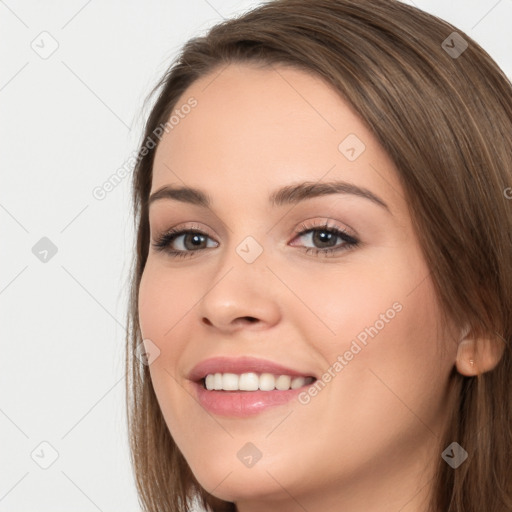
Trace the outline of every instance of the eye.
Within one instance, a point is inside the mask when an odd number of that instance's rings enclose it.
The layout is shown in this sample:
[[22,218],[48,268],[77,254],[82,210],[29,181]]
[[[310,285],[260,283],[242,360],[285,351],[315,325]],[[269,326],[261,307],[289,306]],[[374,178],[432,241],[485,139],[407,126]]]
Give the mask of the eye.
[[173,257],[185,257],[192,256],[194,252],[198,252],[208,247],[218,247],[218,242],[209,245],[204,243],[211,237],[198,229],[180,229],[172,228],[164,233],[154,242],[153,247],[158,251],[165,252]]
[[[302,224],[299,231],[294,239],[301,239],[307,243],[311,243],[320,247],[306,247],[303,252],[326,256],[358,246],[360,242],[346,231],[342,228],[323,222],[322,223],[310,226]],[[186,229],[173,228],[160,235],[153,244],[154,249],[165,253],[172,257],[189,257],[207,248],[218,247],[219,244],[213,240],[210,236],[199,229],[194,228]]]
[[[304,252],[308,253],[312,253],[316,255],[320,254],[326,256],[358,246],[360,241],[348,233],[345,229],[324,222],[322,223],[310,226],[303,224],[300,226],[301,230],[295,237],[318,246],[316,247],[306,247]],[[337,240],[342,241],[337,243]]]

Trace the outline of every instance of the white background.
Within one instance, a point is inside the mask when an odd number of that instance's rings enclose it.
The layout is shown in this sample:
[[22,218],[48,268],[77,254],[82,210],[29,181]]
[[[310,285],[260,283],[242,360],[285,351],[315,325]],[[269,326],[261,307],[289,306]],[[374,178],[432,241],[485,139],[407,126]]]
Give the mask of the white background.
[[[1,129],[0,144],[2,183],[0,190],[1,253],[0,280],[1,335],[0,378],[0,511],[124,511],[139,511],[129,459],[124,410],[124,343],[129,269],[134,244],[130,200],[130,175],[101,201],[93,197],[92,190],[101,185],[130,157],[141,137],[144,99],[186,40],[202,33],[217,22],[261,3],[248,0],[115,1],[83,0],[48,2],[0,0],[0,81]],[[416,0],[413,5],[446,19],[479,42],[512,77],[512,0],[470,0],[446,1]],[[31,250],[42,237],[50,238],[58,252],[44,264]],[[57,51],[43,60],[30,45],[48,48],[58,43]],[[47,470],[37,465],[51,462],[52,450],[41,442],[49,443],[59,456]]]

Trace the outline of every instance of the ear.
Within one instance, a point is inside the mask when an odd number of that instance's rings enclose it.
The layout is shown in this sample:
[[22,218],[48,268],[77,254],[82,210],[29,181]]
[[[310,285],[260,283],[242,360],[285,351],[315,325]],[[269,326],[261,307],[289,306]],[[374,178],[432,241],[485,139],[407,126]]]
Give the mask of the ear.
[[489,371],[495,368],[503,355],[506,344],[502,337],[497,334],[494,338],[478,338],[471,336],[466,328],[466,333],[459,343],[456,358],[456,367],[459,373],[466,376],[475,376]]

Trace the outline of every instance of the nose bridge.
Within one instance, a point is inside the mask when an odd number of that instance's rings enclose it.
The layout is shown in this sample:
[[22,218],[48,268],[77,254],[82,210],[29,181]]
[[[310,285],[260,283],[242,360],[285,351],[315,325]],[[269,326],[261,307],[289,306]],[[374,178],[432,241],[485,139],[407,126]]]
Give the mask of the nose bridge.
[[[250,274],[256,271],[259,274],[268,272],[266,265],[268,262],[268,252],[270,248],[269,244],[271,239],[268,235],[269,226],[267,222],[258,220],[261,218],[258,214],[251,215],[249,212],[244,219],[239,219],[230,223],[229,230],[224,241],[225,251],[221,251],[222,267],[228,269],[235,266],[237,273],[243,275],[244,269]],[[244,210],[248,212],[247,206]]]
[[[237,319],[250,317],[268,323],[272,323],[276,321],[279,315],[279,305],[275,295],[275,285],[269,281],[276,279],[267,266],[268,261],[267,250],[255,236],[263,237],[264,235],[244,235],[239,242],[233,238],[229,243],[226,252],[222,254],[218,267],[209,289],[205,294],[201,302],[201,316],[212,324],[221,327],[227,327]],[[233,231],[231,236],[236,236]]]
[[[226,288],[226,300],[233,298],[242,299],[245,295],[256,296],[266,291],[265,296],[269,298],[268,289],[269,283],[265,281],[273,274],[267,269],[268,257],[268,247],[264,248],[263,240],[259,241],[256,236],[261,240],[264,235],[245,235],[236,239],[232,233],[233,238],[229,243],[226,251],[221,254],[215,280],[216,286],[219,290]],[[224,286],[220,283],[224,282]]]
[[251,235],[247,235],[240,243],[235,246],[235,251],[243,262],[244,262],[248,265],[252,265],[256,261],[260,259],[260,262],[266,258],[260,258],[263,253],[264,252],[263,241],[259,242],[255,237]]

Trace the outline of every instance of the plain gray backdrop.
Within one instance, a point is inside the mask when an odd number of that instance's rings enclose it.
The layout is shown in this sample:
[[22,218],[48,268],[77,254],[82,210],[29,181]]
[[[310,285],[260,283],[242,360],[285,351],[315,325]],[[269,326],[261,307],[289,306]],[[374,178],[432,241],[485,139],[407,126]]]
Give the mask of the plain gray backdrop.
[[[0,2],[0,78],[2,186],[0,190],[0,220],[2,227],[2,263],[0,267],[1,346],[0,367],[0,511],[133,512],[139,509],[129,458],[124,405],[124,346],[129,268],[134,244],[130,203],[130,174],[101,198],[94,194],[135,152],[147,111],[141,111],[144,99],[186,40],[202,33],[222,19],[245,11],[261,2],[228,0],[116,1],[82,0],[41,2],[8,0]],[[417,0],[409,2],[454,24],[482,45],[506,72],[512,77],[512,0]]]

